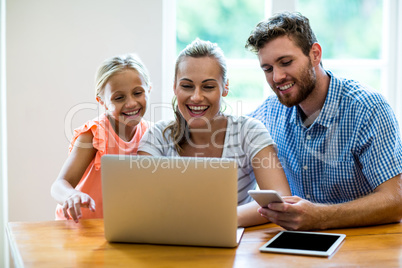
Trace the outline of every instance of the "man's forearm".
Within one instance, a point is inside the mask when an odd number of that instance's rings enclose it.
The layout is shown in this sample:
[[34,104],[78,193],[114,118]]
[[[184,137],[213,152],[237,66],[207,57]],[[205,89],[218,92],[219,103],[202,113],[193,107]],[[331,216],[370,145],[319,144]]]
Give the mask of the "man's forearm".
[[394,178],[387,182],[385,182],[390,184],[369,195],[350,202],[340,204],[318,207],[319,213],[323,215],[322,229],[360,226],[369,225],[382,224],[401,221],[402,217],[402,195],[400,178]]

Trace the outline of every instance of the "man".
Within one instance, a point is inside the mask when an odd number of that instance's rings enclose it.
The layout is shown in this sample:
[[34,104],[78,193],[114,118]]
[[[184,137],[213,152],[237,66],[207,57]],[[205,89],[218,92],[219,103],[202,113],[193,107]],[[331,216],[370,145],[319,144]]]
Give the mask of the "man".
[[322,51],[310,26],[307,18],[297,13],[284,12],[258,24],[249,37],[246,47],[256,53],[268,83],[276,95],[270,96],[251,116],[260,120],[266,125],[278,147],[278,155],[286,174],[294,196],[284,198],[286,203],[271,203],[268,208],[259,208],[260,214],[273,222],[289,230],[300,230],[323,229],[370,225],[397,222],[402,219],[402,155],[400,133],[394,114],[385,99],[378,93],[369,89],[355,81],[339,78],[323,68],[321,61]]

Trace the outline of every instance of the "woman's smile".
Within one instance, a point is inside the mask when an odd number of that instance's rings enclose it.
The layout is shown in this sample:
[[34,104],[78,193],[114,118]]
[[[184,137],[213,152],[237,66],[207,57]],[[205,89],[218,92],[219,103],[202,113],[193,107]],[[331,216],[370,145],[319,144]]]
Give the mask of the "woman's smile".
[[190,128],[204,128],[210,125],[214,120],[214,118],[220,114],[221,102],[222,97],[226,96],[227,92],[225,90],[218,61],[215,59],[208,57],[194,58],[188,57],[179,63],[174,89],[179,110],[183,117],[187,122]]
[[187,105],[187,107],[191,116],[197,117],[202,116],[206,113],[209,106],[203,105]]

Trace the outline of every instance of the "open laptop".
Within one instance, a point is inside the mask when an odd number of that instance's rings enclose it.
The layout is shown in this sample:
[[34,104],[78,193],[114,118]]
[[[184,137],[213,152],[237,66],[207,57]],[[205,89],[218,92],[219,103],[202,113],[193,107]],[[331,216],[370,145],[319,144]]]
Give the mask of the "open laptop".
[[104,155],[101,160],[104,219],[105,238],[110,242],[144,243],[220,247],[236,247],[243,233],[243,228],[237,228],[237,164],[233,159],[213,158],[165,157],[114,155]]

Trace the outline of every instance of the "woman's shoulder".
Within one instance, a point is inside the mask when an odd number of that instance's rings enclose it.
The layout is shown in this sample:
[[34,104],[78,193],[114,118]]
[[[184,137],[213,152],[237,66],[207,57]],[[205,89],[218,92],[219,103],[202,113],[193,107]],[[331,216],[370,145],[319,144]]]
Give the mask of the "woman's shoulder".
[[265,126],[258,120],[249,116],[243,115],[238,116],[232,115],[227,115],[228,122],[228,126],[232,126],[236,127],[237,126],[251,128],[257,127],[257,128],[261,127],[265,128]]
[[163,131],[165,129],[171,124],[175,121],[171,120],[161,120],[159,121],[155,122],[157,123],[152,123],[149,127],[149,128],[154,129],[159,129]]
[[171,148],[174,148],[171,137],[170,138],[171,133],[169,129],[166,130],[167,126],[173,122],[172,120],[162,120],[157,122],[150,126],[142,138],[139,145],[139,151],[143,151],[155,156],[160,155],[160,156],[165,155],[170,155]]
[[145,134],[147,136],[160,136],[160,137],[164,136],[166,140],[170,136],[171,130],[167,127],[170,125],[175,121],[171,120],[161,120],[154,123],[152,123]]

